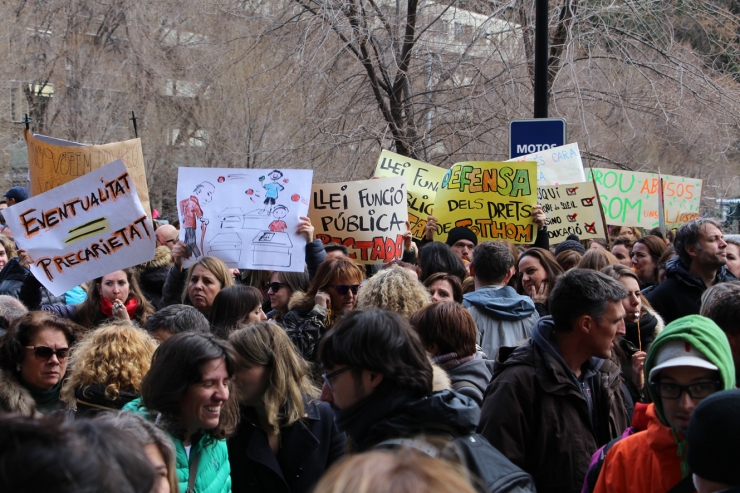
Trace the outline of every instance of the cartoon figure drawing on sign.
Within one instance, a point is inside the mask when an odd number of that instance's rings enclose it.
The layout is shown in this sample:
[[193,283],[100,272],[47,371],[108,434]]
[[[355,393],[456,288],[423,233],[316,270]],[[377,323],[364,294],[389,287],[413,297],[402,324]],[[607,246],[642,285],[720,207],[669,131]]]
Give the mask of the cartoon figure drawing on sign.
[[273,209],[272,214],[275,220],[271,222],[269,226],[269,230],[275,232],[284,232],[287,228],[287,224],[282,219],[286,216],[289,211],[286,207],[282,205],[278,205]]
[[[209,182],[205,181],[196,186],[189,198],[182,200],[179,205],[180,211],[182,218],[182,224],[185,229],[185,241],[188,251],[190,257],[198,257],[202,256],[201,251],[204,251],[203,242],[209,220],[203,216],[201,205],[211,202],[215,190],[214,185]],[[196,235],[196,219],[201,220],[201,229],[200,250],[198,247]]]
[[262,211],[264,213],[271,214],[277,198],[280,191],[284,190],[284,187],[277,181],[283,177],[283,173],[278,170],[274,170],[267,175],[273,182],[268,183],[264,183],[265,177],[263,176],[258,178],[266,192],[264,203],[265,207]]

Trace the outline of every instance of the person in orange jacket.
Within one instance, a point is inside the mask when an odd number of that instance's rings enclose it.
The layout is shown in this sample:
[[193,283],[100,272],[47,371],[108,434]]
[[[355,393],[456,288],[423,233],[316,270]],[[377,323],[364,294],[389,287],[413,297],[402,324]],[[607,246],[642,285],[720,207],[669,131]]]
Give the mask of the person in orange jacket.
[[648,390],[653,401],[646,409],[647,429],[618,441],[607,453],[595,487],[595,493],[615,492],[656,493],[695,491],[686,459],[686,435],[690,418],[695,408],[703,399],[716,392],[735,387],[735,372],[729,342],[720,328],[709,319],[696,315],[690,315],[672,322],[656,338],[648,353],[645,363],[645,372],[649,382]]

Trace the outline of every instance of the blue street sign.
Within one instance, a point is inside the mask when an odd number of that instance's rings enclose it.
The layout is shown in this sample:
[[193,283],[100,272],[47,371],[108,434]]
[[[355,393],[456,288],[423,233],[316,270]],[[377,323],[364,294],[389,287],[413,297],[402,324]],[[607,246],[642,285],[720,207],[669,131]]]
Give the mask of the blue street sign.
[[564,145],[567,143],[567,124],[565,120],[561,118],[540,118],[536,119],[517,119],[510,121],[509,158],[514,158],[520,156],[537,152]]

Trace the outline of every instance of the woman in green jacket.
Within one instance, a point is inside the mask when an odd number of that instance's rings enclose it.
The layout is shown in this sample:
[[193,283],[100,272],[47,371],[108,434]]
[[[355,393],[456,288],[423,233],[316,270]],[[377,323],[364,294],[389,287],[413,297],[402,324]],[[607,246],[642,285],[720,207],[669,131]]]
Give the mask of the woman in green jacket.
[[238,412],[229,399],[230,389],[230,379],[236,368],[234,352],[229,345],[210,334],[186,332],[171,337],[161,344],[154,354],[151,367],[142,383],[142,398],[131,402],[124,409],[144,415],[168,432],[173,440],[176,452],[176,467],[180,492],[209,493],[231,493],[230,467],[225,437],[227,433],[234,429],[238,420]]

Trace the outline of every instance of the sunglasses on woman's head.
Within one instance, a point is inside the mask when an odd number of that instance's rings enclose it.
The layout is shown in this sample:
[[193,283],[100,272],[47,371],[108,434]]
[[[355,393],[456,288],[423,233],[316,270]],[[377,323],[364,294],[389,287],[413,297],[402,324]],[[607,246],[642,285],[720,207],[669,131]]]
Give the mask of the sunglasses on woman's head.
[[53,355],[56,355],[58,360],[62,360],[66,359],[69,355],[70,348],[62,348],[55,350],[49,347],[45,346],[25,346],[26,349],[33,349],[35,358],[40,361],[47,361],[52,358]]
[[361,286],[360,284],[354,284],[352,285],[336,285],[332,286],[337,292],[341,296],[345,296],[350,290],[353,295],[357,295],[358,292]]

